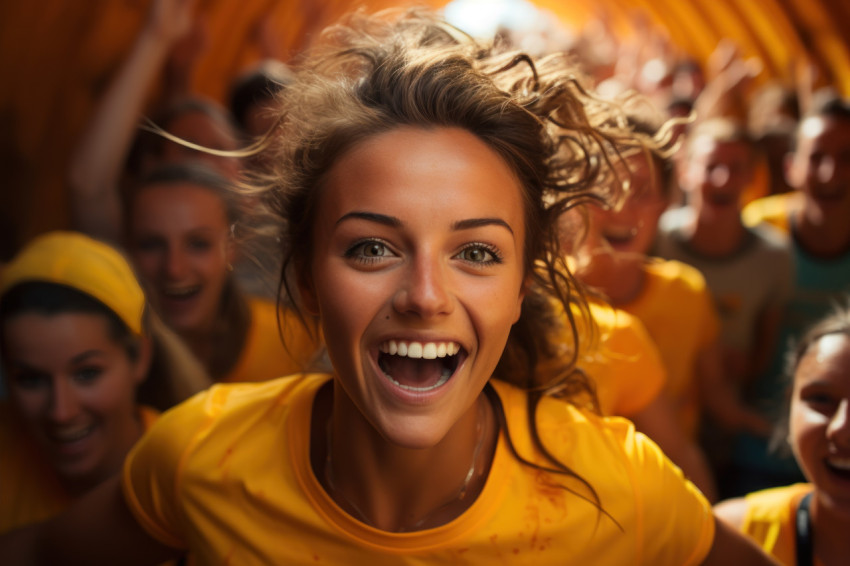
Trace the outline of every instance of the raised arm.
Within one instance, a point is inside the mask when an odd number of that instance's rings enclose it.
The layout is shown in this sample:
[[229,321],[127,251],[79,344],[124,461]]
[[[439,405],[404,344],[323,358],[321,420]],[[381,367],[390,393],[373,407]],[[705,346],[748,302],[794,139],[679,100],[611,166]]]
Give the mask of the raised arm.
[[119,240],[121,218],[120,197],[118,188],[120,177],[151,87],[160,75],[174,43],[191,29],[195,0],[154,0],[144,26],[133,46],[129,56],[112,80],[74,151],[69,168],[69,183],[71,191],[72,219],[74,228],[96,237],[114,241]]
[[60,515],[43,523],[10,532],[0,536],[0,564],[13,564],[22,566],[62,564],[68,566],[89,566],[122,564],[130,566],[155,565],[178,558],[184,553],[180,550],[166,546],[151,537],[136,521],[127,507],[121,492],[119,477],[114,477],[89,493]]

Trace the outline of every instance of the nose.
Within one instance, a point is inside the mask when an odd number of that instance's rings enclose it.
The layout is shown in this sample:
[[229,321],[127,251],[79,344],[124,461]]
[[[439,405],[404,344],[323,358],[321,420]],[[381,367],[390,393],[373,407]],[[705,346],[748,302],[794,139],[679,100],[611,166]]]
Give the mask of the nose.
[[410,314],[425,318],[448,314],[452,309],[452,297],[447,279],[446,266],[435,257],[420,257],[411,262],[405,269],[402,282],[393,299],[393,306],[396,311],[402,314]]
[[817,168],[817,174],[818,180],[822,183],[829,183],[836,177],[836,159],[829,154],[822,159]]
[[170,247],[166,252],[165,262],[164,266],[165,270],[165,274],[169,280],[177,280],[181,279],[186,269],[186,258],[184,253],[177,247]]
[[827,430],[827,436],[836,444],[841,446],[850,447],[850,398],[845,397],[841,400],[836,411],[833,415],[829,423]]
[[50,420],[56,423],[62,423],[70,421],[76,416],[79,406],[75,390],[69,380],[62,377],[58,377],[53,380],[52,384],[49,408],[48,413]]

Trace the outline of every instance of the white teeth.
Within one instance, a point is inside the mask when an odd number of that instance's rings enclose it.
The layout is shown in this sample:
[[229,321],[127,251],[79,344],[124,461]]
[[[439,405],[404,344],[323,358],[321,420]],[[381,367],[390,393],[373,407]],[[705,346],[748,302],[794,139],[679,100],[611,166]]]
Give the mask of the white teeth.
[[167,287],[163,289],[163,293],[166,295],[178,297],[182,297],[190,295],[196,292],[201,287],[196,285],[197,286],[185,287]]
[[454,342],[407,342],[392,340],[382,343],[379,347],[379,351],[392,355],[397,355],[414,359],[433,359],[442,358],[455,355],[460,351],[460,345]]
[[831,457],[827,459],[829,465],[840,470],[845,471],[850,471],[850,457]]
[[54,431],[51,435],[54,441],[67,443],[75,441],[85,437],[92,431],[93,427],[91,425],[86,427],[72,430]]
[[426,343],[423,348],[422,357],[426,359],[437,359],[437,345],[433,343]]

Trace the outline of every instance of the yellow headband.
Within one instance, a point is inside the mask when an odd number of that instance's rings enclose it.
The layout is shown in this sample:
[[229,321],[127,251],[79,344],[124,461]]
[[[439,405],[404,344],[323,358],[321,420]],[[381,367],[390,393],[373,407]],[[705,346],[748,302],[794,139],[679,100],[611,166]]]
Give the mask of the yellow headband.
[[117,250],[106,244],[79,233],[72,232],[54,231],[38,237],[25,246],[0,274],[0,296],[19,283],[38,281],[66,285],[93,297],[115,312],[134,334],[142,335],[142,320],[145,304],[144,294],[128,262]]

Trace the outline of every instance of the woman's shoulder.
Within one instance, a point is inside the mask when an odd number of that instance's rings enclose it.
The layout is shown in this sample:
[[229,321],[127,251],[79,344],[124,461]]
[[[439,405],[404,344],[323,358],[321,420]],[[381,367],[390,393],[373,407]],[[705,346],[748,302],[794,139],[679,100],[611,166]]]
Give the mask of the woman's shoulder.
[[700,270],[693,266],[678,260],[653,258],[646,265],[645,271],[649,279],[650,284],[665,294],[672,292],[691,294],[708,293],[707,283],[704,276]]

